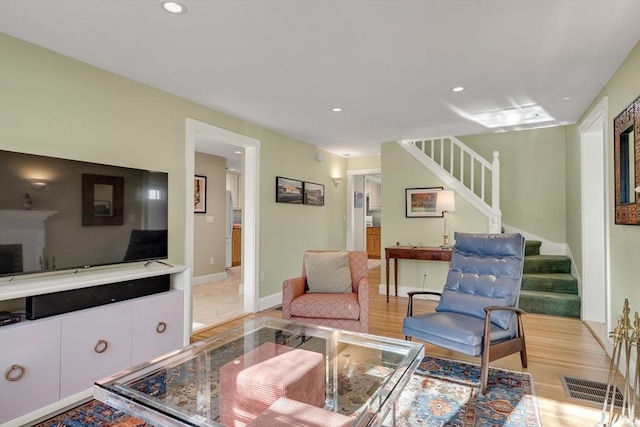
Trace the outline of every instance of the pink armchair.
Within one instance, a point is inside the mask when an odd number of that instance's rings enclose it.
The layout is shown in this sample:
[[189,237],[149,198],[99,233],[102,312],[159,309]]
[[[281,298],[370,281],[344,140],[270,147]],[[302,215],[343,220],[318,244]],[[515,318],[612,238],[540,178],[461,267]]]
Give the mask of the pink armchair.
[[[307,280],[304,262],[301,277],[285,280],[283,284],[283,302],[282,306],[283,318],[301,322],[314,324],[365,333],[369,331],[369,285],[367,277],[367,253],[363,251],[349,251],[349,267],[351,275],[351,282],[352,292],[342,293],[307,293]],[[322,251],[306,251],[310,252],[324,252]]]

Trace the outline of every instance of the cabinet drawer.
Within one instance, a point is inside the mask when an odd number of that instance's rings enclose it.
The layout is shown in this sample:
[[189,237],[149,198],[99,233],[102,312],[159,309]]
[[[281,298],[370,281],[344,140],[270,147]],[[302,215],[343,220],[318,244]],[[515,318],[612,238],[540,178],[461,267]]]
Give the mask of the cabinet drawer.
[[132,365],[136,365],[183,347],[183,317],[184,307],[182,291],[175,290],[173,291],[139,299],[132,303],[132,317],[133,321],[132,338]]
[[96,380],[130,367],[131,363],[131,333],[132,327],[131,302],[115,304],[68,314],[62,316],[60,397],[63,398],[87,389],[91,388]]
[[[5,326],[0,331],[0,372],[2,376],[0,380],[0,423],[7,421],[35,410],[43,406],[53,403],[59,399],[60,351],[60,318],[21,322],[15,325]],[[6,377],[17,379],[22,371],[20,367],[24,367],[24,374],[19,380],[9,381]],[[18,366],[12,370],[13,365]]]

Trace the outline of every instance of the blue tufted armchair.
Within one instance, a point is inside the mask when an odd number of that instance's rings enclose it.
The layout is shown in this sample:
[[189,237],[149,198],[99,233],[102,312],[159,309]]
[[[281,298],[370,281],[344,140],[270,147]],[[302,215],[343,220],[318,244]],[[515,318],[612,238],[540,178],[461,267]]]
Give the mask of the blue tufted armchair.
[[[519,234],[477,234],[455,233],[455,244],[446,283],[442,293],[424,291],[410,292],[407,316],[403,321],[403,333],[406,339],[416,338],[435,345],[472,356],[481,356],[481,393],[486,394],[489,362],[520,351],[522,367],[527,368],[525,340],[521,317],[525,312],[518,308],[518,304],[524,259],[524,238]],[[417,315],[413,314],[413,297],[419,294],[441,295],[435,312]]]

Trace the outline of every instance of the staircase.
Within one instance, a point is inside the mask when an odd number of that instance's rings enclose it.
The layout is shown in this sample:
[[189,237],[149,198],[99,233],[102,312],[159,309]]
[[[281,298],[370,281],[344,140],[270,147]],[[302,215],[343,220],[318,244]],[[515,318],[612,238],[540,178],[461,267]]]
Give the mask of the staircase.
[[565,256],[553,255],[540,255],[541,241],[525,241],[525,258],[520,297],[519,307],[529,313],[535,313],[580,318],[581,299],[578,293],[577,279],[571,275],[571,259]]

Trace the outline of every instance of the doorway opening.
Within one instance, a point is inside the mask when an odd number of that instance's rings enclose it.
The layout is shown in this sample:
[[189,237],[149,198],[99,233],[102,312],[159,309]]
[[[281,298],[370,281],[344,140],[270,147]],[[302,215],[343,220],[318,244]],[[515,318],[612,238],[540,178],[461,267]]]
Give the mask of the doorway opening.
[[[243,294],[242,303],[244,312],[251,313],[257,312],[259,308],[258,298],[259,292],[258,270],[259,266],[259,202],[259,173],[260,141],[252,138],[192,119],[186,119],[185,168],[186,199],[185,236],[185,264],[190,267],[191,275],[189,290],[190,298],[193,299],[194,227],[193,198],[193,178],[194,174],[196,145],[203,141],[207,144],[228,144],[236,147],[242,151],[242,163],[244,190],[242,197],[242,265],[238,269],[240,273],[240,286]],[[193,325],[193,300],[189,308],[190,325]]]

